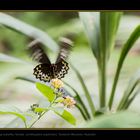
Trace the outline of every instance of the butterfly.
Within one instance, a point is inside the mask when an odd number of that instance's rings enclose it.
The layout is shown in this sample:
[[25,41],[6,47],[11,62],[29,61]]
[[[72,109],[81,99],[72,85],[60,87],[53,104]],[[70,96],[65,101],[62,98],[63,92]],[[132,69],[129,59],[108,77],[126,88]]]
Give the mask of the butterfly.
[[57,78],[59,79],[64,78],[65,74],[67,74],[69,69],[68,63],[66,61],[67,58],[73,44],[73,43],[70,39],[63,37],[62,37],[59,42],[60,47],[60,51],[59,52],[56,60],[55,63],[51,63],[47,55],[43,49],[42,44],[38,41],[33,41],[27,46],[29,46],[29,50],[32,56],[35,61],[36,61],[40,63],[32,70],[34,71],[33,73],[37,79],[41,79],[39,80],[46,82],[50,82],[50,80]]

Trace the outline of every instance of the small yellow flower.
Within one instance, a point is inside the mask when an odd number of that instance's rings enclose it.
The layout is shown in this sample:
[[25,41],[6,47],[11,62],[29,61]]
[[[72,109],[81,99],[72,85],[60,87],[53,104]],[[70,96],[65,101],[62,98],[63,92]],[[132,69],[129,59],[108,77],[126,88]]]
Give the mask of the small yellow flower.
[[56,89],[62,88],[63,86],[63,82],[61,80],[57,79],[52,79],[51,81],[51,85]]
[[63,105],[69,108],[73,107],[76,103],[76,102],[72,97],[68,96],[67,96],[65,97],[64,98],[64,99],[62,103],[65,104]]

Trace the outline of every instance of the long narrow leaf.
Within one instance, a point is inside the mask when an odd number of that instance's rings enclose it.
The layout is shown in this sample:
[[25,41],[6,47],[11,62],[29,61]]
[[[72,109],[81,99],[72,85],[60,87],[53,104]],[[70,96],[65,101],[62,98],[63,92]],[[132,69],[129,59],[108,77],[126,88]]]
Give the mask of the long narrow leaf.
[[10,105],[0,104],[0,114],[9,114],[17,116],[19,118],[24,122],[25,126],[26,127],[27,127],[26,124],[26,119],[21,111],[17,108]]
[[96,59],[98,59],[100,51],[99,48],[99,12],[79,12],[79,15],[82,22],[84,26],[85,30],[86,33],[90,44],[94,55]]
[[22,77],[18,76],[20,77],[15,77],[15,79],[17,79],[27,81],[32,83],[36,83],[38,81],[32,77],[31,78],[29,77]]
[[75,103],[77,104],[75,105],[78,109],[82,115],[85,120],[87,121],[88,120],[87,116],[84,111],[80,104],[79,103]]
[[126,109],[125,110],[129,108],[129,107],[136,97],[140,92],[140,88],[135,92],[134,92],[133,96],[126,101],[128,102],[125,102],[124,107],[123,105],[122,109]]
[[79,82],[80,82],[86,97],[90,108],[93,116],[95,115],[95,110],[96,112],[94,104],[91,97],[89,92],[86,86],[82,77],[75,67],[72,65],[71,66],[72,68],[75,72],[79,80]]
[[136,27],[136,28],[132,33],[123,47],[118,63],[116,72],[113,85],[112,88],[112,89],[109,101],[109,108],[111,109],[113,103],[115,92],[119,77],[121,69],[122,69],[122,66],[127,55],[129,51],[134,45],[134,44],[140,36],[140,25]]
[[101,53],[103,52],[105,56],[105,58],[107,61],[110,55],[111,51],[115,44],[115,39],[119,24],[121,15],[122,15],[122,12],[100,12],[100,37]]
[[100,37],[99,41],[100,43],[98,47],[100,48],[100,52],[98,62],[99,80],[99,89],[100,101],[100,105],[101,107],[105,107],[106,103],[106,90],[107,78],[106,74],[107,64],[108,58],[109,60],[110,53],[113,47],[114,47],[116,34],[118,27],[121,13],[117,12],[100,12]]
[[136,87],[140,82],[140,70],[138,70],[132,77],[130,80],[126,89],[121,100],[119,104],[118,109],[119,111],[122,107],[123,109],[124,104],[126,104],[128,99],[129,99],[130,96],[133,92]]
[[18,58],[16,58],[12,56],[7,55],[2,53],[0,53],[0,62],[7,62],[18,63],[29,64],[29,63],[25,61]]
[[2,13],[0,13],[0,24],[1,24],[13,30],[17,31],[30,37],[39,39],[41,42],[49,48],[54,51],[57,51],[59,47],[53,39],[46,33],[34,27],[19,20],[9,15]]

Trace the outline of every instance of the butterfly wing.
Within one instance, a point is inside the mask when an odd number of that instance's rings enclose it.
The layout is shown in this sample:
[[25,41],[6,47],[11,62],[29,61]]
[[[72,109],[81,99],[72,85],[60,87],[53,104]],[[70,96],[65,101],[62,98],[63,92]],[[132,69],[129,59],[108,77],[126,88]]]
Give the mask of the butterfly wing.
[[55,63],[58,63],[62,61],[62,60],[66,60],[71,49],[73,45],[73,43],[70,39],[63,37],[62,38],[61,37],[59,41],[60,49],[60,50]]
[[48,57],[45,53],[45,52],[42,47],[42,45],[39,41],[35,40],[33,41],[28,45],[29,47],[29,51],[33,58],[33,60],[38,61],[36,62],[51,64],[51,63]]
[[70,39],[63,37],[61,38],[60,39],[59,43],[60,47],[60,51],[57,58],[55,63],[56,67],[55,73],[54,73],[56,78],[61,79],[62,77],[63,79],[66,73],[67,75],[69,68],[68,64],[65,60],[67,59],[69,52],[71,49],[73,43]]
[[33,74],[37,77],[35,78],[42,80],[40,81],[49,82],[52,78],[53,74],[52,72],[51,65],[49,64],[44,63],[46,64],[41,64],[37,65],[34,69],[34,73]]
[[67,74],[69,69],[68,63],[65,61],[63,60],[55,64],[56,66],[56,70],[54,74],[56,79],[57,77],[59,79],[64,78],[65,74]]

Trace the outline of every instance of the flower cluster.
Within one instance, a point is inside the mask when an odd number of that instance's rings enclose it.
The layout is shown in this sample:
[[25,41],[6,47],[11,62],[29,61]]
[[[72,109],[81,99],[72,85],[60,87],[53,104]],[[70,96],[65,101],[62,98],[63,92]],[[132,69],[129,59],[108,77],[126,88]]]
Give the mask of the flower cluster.
[[65,104],[63,105],[69,108],[73,107],[76,103],[76,102],[73,98],[69,96],[66,96],[62,98],[64,98],[64,99],[62,103]]
[[59,89],[63,87],[63,82],[61,80],[57,79],[52,79],[51,81],[51,85],[55,88],[53,89]]
[[64,85],[62,81],[58,79],[52,79],[51,82],[51,86],[53,86],[53,88],[59,90],[60,93],[62,93],[62,94],[58,94],[61,96],[63,95],[63,101],[60,103],[63,103],[63,105],[69,108],[73,107],[76,103],[76,102],[73,97],[68,96],[64,96],[62,92],[62,90],[61,90],[63,86]]

